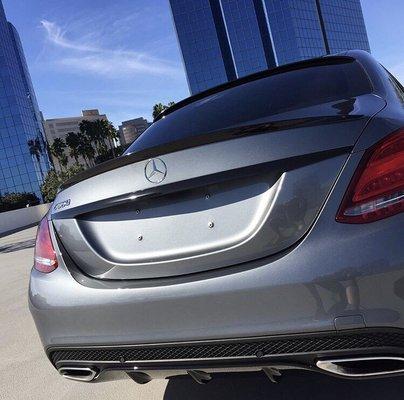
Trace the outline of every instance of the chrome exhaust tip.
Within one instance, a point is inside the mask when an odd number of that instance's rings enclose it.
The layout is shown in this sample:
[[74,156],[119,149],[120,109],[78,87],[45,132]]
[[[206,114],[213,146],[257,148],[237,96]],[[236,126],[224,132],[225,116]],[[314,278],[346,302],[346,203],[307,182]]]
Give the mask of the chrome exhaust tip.
[[355,378],[365,378],[378,377],[399,374],[404,374],[404,357],[377,356],[373,357],[366,357],[344,358],[340,359],[318,360],[315,365],[322,370],[335,375],[344,377]]
[[58,371],[60,375],[67,379],[84,382],[89,382],[93,380],[96,376],[98,372],[98,371],[92,368],[86,367],[62,367],[58,369]]

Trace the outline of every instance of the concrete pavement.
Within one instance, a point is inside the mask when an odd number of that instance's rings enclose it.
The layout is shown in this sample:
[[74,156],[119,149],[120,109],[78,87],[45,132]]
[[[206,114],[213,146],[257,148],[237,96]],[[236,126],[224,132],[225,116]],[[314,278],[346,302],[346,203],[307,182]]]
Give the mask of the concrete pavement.
[[140,386],[129,380],[96,384],[83,384],[69,381],[61,378],[46,358],[35,329],[34,323],[29,313],[27,302],[27,292],[30,270],[32,265],[34,244],[36,228],[31,228],[0,239],[0,269],[1,273],[0,290],[0,399],[14,400],[45,399],[109,399],[153,400],[163,398],[167,381],[153,381],[146,385]]

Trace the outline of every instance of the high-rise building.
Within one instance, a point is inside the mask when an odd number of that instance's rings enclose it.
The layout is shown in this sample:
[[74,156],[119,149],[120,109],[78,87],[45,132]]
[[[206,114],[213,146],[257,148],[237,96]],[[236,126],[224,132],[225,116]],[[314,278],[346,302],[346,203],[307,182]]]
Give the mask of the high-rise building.
[[171,9],[186,72],[190,92],[194,94],[222,83],[253,73],[287,63],[352,49],[370,50],[361,7],[360,0],[175,0],[170,0]]
[[[59,138],[65,140],[68,133],[72,132],[75,133],[79,133],[80,129],[79,130],[80,123],[84,120],[90,121],[103,120],[108,121],[106,114],[100,114],[98,109],[92,109],[88,110],[82,110],[82,115],[80,116],[67,117],[47,119],[44,122],[46,137],[50,147],[56,138]],[[69,156],[69,150],[65,152],[68,157],[66,167],[70,167],[76,163],[75,159]],[[62,170],[58,160],[52,156],[54,166],[57,171]],[[78,158],[79,163],[85,166],[85,162],[80,155]],[[109,142],[105,141],[107,148],[111,148]]]
[[121,145],[126,145],[130,144],[146,130],[146,129],[152,124],[142,117],[131,119],[132,120],[123,121],[119,128],[119,136]]
[[41,199],[40,186],[49,169],[49,161],[39,109],[27,65],[19,36],[14,26],[7,21],[3,6],[0,0],[0,195],[15,192],[33,192]]

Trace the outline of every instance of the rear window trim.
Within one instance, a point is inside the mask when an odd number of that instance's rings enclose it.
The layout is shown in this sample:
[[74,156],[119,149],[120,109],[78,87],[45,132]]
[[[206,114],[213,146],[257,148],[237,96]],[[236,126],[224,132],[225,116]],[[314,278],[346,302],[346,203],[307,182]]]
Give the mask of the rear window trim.
[[206,90],[184,99],[174,104],[157,115],[153,122],[156,122],[177,110],[178,110],[188,105],[217,93],[219,93],[228,89],[240,86],[246,83],[252,82],[260,79],[292,71],[296,71],[312,67],[330,65],[335,65],[354,62],[357,62],[364,73],[373,92],[374,90],[374,85],[362,63],[357,59],[355,57],[343,55],[336,56],[326,56],[282,65],[275,68],[265,70],[231,81],[225,83]]

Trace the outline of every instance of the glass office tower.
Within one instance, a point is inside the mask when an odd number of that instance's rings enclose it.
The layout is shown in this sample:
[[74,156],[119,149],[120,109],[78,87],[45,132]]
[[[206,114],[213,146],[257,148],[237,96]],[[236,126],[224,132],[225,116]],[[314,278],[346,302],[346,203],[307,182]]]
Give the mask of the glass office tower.
[[341,52],[350,49],[362,49],[370,52],[370,49],[364,22],[361,6],[359,0],[318,0],[324,26],[325,35],[329,53]]
[[49,162],[39,110],[34,91],[19,37],[17,32],[13,26],[7,22],[3,7],[0,0],[0,196],[6,193],[33,192],[41,199],[40,186],[49,168]]
[[287,63],[353,49],[370,50],[361,8],[360,0],[170,0],[173,18],[182,54],[190,91],[193,94],[236,78]]
[[220,4],[205,0],[192,1],[188,0],[176,0],[171,2],[171,7],[177,33],[186,67],[188,83],[193,92],[198,92],[229,80],[236,79],[236,75],[229,45],[226,36],[225,27],[220,8]]
[[271,30],[274,47],[276,50],[277,64],[279,65],[310,58],[318,57],[326,54],[324,39],[321,27],[317,5],[315,0],[264,0],[268,19]]
[[[275,65],[275,60],[271,45],[266,46],[270,41],[269,29],[265,17],[262,2],[253,0],[221,0],[222,10],[227,29],[228,38],[232,52],[235,67],[238,77],[246,75],[263,70],[268,68],[268,65]],[[267,40],[261,38],[266,36]]]

